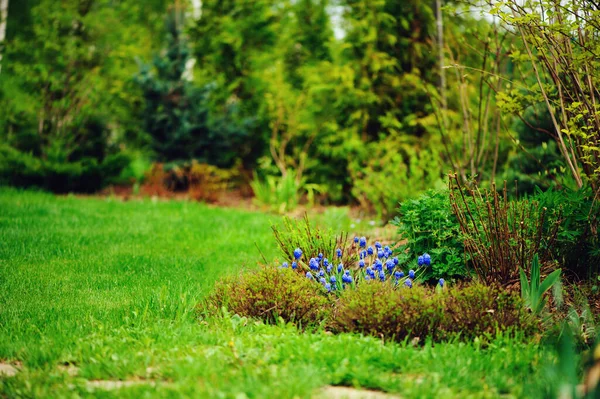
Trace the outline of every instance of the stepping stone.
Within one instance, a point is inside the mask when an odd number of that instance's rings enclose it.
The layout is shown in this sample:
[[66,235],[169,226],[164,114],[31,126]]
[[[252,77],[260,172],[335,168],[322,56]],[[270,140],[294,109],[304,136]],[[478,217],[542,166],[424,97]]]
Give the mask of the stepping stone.
[[331,386],[326,386],[325,388],[321,389],[319,393],[313,397],[316,399],[324,398],[333,399],[400,399],[400,396],[394,395],[379,391],[351,388],[353,387]]
[[12,377],[16,375],[19,371],[19,370],[12,365],[7,363],[0,363],[0,377]]
[[144,385],[155,386],[155,381],[139,380],[127,380],[123,381],[119,380],[90,380],[92,381],[87,381],[86,386],[91,389],[112,390],[116,390],[121,388],[135,386],[140,385]]

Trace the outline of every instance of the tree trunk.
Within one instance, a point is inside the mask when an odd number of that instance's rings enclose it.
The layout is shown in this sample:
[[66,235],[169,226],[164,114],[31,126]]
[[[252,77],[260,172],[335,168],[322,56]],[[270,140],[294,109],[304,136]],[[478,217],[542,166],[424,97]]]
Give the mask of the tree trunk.
[[0,0],[0,71],[1,73],[3,55],[2,46],[5,40],[6,33],[6,29],[8,14],[8,8],[9,0]]

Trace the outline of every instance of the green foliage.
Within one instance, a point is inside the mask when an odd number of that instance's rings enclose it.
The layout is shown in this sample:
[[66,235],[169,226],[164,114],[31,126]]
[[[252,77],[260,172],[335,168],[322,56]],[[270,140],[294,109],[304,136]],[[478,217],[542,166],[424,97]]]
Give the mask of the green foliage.
[[460,226],[451,208],[448,192],[430,190],[415,199],[405,200],[400,203],[399,214],[392,222],[398,229],[398,239],[401,244],[398,250],[401,254],[406,254],[408,258],[413,258],[424,253],[429,253],[432,258],[430,271],[426,276],[435,278],[464,277],[468,276],[465,266],[463,242],[461,236]]
[[421,340],[428,338],[437,341],[458,338],[469,340],[479,337],[490,338],[494,336],[500,331],[519,331],[528,334],[536,330],[535,320],[530,317],[518,295],[504,291],[498,288],[478,284],[461,287],[453,287],[440,293],[435,293],[422,287],[405,288],[395,290],[390,285],[370,283],[361,285],[355,290],[346,290],[336,304],[330,324],[333,330],[339,332],[357,332],[400,341],[417,338]]
[[301,197],[303,193],[302,186],[296,180],[294,175],[290,173],[284,176],[276,176],[268,175],[262,181],[255,172],[254,178],[250,184],[255,196],[255,200],[258,204],[266,206],[280,213],[284,213],[295,209],[299,205]]
[[426,149],[421,150],[419,154],[407,144],[401,145],[393,140],[383,140],[379,142],[368,143],[365,147],[363,155],[364,162],[356,160],[350,162],[349,169],[353,182],[352,194],[365,209],[370,209],[376,212],[379,217],[386,219],[390,219],[395,211],[398,203],[414,196],[425,189],[439,187],[443,185],[441,178],[442,173],[436,152]]
[[323,294],[323,290],[309,280],[290,269],[265,267],[217,283],[214,290],[208,297],[205,304],[207,311],[214,313],[224,307],[229,311],[241,316],[256,318],[272,324],[277,324],[280,318],[285,322],[292,322],[304,327],[316,326],[321,324],[327,317],[331,307],[329,300]]
[[542,282],[541,278],[540,261],[536,253],[533,258],[530,270],[530,281],[523,269],[519,270],[520,276],[521,296],[530,310],[535,314],[538,315],[542,312],[546,304],[545,294],[549,290],[556,284],[560,282],[561,269],[555,270],[547,276]]
[[143,91],[145,103],[144,116],[146,130],[151,137],[151,146],[158,161],[176,161],[196,159],[222,166],[231,166],[237,154],[237,148],[248,134],[247,125],[250,121],[241,121],[237,126],[234,121],[224,120],[215,122],[209,112],[209,98],[211,91],[210,87],[197,88],[185,74],[190,55],[186,39],[178,23],[183,17],[181,10],[175,9],[167,20],[167,39],[165,55],[161,57],[155,57],[153,67],[144,66],[136,79]]
[[552,121],[552,131],[545,131],[555,140],[568,172],[573,178],[579,188],[589,186],[596,191],[600,183],[600,148],[598,144],[600,125],[600,106],[595,100],[600,94],[600,65],[597,55],[600,45],[597,33],[599,27],[594,23],[600,15],[597,5],[592,2],[568,1],[558,4],[552,0],[518,2],[514,0],[506,0],[493,5],[491,12],[505,22],[509,31],[513,30],[522,42],[523,48],[511,53],[511,59],[522,68],[528,68],[534,72],[533,84],[525,90],[512,90],[503,97],[503,106],[508,112],[520,114],[526,106],[544,103]]
[[574,190],[566,188],[562,189],[551,189],[544,191],[537,189],[533,198],[540,203],[540,206],[548,210],[547,215],[548,225],[560,221],[556,238],[550,249],[554,258],[564,269],[572,272],[581,278],[589,278],[597,274],[600,269],[600,254],[598,247],[600,240],[600,233],[597,228],[598,220],[600,213],[600,204],[589,189]]
[[97,191],[108,184],[116,182],[121,172],[129,163],[129,158],[124,154],[116,154],[107,156],[101,161],[91,157],[87,157],[71,162],[46,160],[36,157],[29,153],[24,153],[6,145],[0,145],[0,183],[20,187],[36,187],[58,193],[79,192],[93,193]]

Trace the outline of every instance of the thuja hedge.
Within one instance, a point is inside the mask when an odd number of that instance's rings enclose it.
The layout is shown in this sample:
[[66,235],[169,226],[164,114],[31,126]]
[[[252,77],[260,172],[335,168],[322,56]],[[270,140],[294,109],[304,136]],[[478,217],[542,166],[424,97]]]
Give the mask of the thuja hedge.
[[436,341],[455,339],[469,339],[480,336],[493,335],[499,332],[514,331],[530,334],[537,330],[538,322],[526,309],[519,295],[497,287],[478,284],[433,289],[416,285],[412,287],[406,285],[382,284],[375,281],[368,281],[354,287],[349,287],[336,295],[291,269],[283,268],[263,267],[256,270],[222,280],[204,302],[201,307],[206,314],[218,314],[223,307],[238,315],[260,319],[267,323],[276,323],[280,320],[297,324],[300,328],[310,328],[320,326],[335,333],[354,332],[377,336],[398,341],[417,338],[423,340],[428,337]]

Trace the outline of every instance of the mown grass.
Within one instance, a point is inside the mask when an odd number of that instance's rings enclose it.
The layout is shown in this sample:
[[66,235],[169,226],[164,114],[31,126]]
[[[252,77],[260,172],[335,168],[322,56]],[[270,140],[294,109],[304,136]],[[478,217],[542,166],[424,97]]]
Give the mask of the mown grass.
[[[333,336],[321,331],[301,333],[289,325],[269,326],[232,315],[201,320],[193,309],[220,276],[254,266],[260,258],[255,242],[268,260],[278,256],[268,225],[273,216],[229,209],[217,209],[196,203],[137,201],[125,203],[109,199],[83,199],[0,188],[0,360],[20,365],[22,371],[12,378],[0,377],[0,397],[142,397],[314,397],[319,388],[327,384],[357,386],[398,393],[404,397],[542,397],[548,393],[554,355],[541,345],[521,339],[498,337],[486,349],[477,343],[449,343],[416,347],[383,342],[375,338],[346,335]],[[128,380],[145,382],[116,390],[104,390],[88,385],[93,380]],[[77,376],[68,373],[76,368]]]

